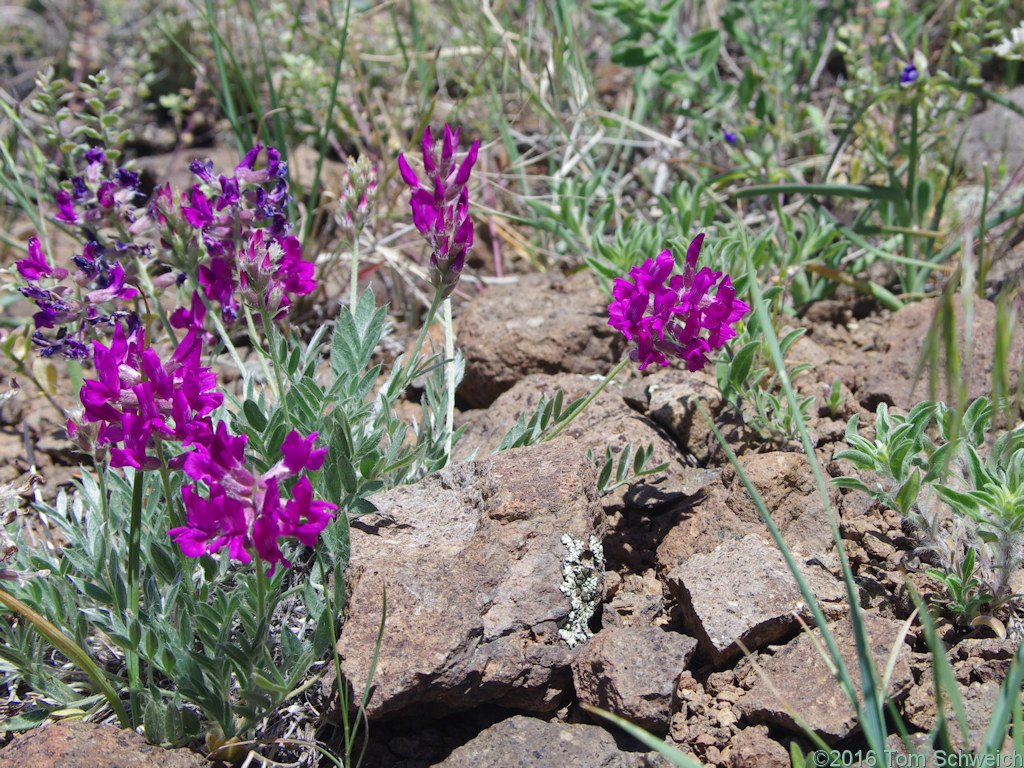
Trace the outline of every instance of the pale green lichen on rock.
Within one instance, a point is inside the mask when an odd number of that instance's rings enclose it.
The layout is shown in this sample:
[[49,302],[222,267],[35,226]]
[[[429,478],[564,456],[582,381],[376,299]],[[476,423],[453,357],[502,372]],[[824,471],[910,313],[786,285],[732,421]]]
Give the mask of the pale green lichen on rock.
[[600,581],[604,568],[603,546],[599,537],[591,535],[586,543],[565,533],[560,540],[567,550],[567,555],[562,565],[563,581],[559,590],[571,600],[571,608],[558,633],[570,647],[589,639],[593,636],[588,624],[600,601]]

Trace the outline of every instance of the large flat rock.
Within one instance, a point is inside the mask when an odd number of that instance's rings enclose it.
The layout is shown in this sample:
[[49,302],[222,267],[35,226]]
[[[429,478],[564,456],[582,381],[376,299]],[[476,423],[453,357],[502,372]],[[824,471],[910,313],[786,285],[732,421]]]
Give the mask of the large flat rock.
[[[590,449],[596,459],[604,460],[606,448],[611,448],[616,466],[627,444],[632,444],[635,451],[652,445],[652,453],[648,466],[667,464],[665,469],[618,488],[601,501],[606,508],[657,508],[698,493],[718,475],[687,463],[685,455],[668,435],[649,419],[636,412],[626,403],[613,381],[562,432],[576,453],[584,457]],[[549,401],[563,391],[563,410],[574,400],[590,393],[598,382],[582,375],[563,373],[554,375],[530,374],[505,392],[486,410],[473,417],[454,450],[455,459],[486,456],[497,447],[522,414],[533,415],[543,395]]]
[[599,726],[550,722],[522,716],[515,716],[494,725],[480,733],[476,738],[453,751],[447,759],[436,764],[435,768],[626,768],[654,768],[669,765],[668,761],[653,752],[638,753],[620,750],[610,733]]
[[456,322],[457,341],[466,361],[464,380],[458,392],[461,401],[472,408],[487,407],[502,393],[528,374],[566,372],[604,375],[621,357],[626,344],[622,335],[608,325],[607,300],[600,291],[593,275],[586,271],[568,278],[550,272],[519,276],[515,283],[491,286],[468,305]]
[[[740,539],[728,541],[709,554],[693,556],[668,574],[668,586],[679,601],[684,624],[716,667],[721,667],[747,650],[753,651],[781,639],[794,630],[799,617],[809,618],[809,608],[779,550],[756,534],[750,534]],[[839,611],[846,594],[841,585],[827,570],[814,566],[803,566],[803,574],[813,594],[832,611]]]
[[186,749],[166,749],[148,744],[145,738],[131,730],[70,719],[55,723],[47,724],[18,735],[0,751],[0,768],[202,768],[210,764],[205,758]]
[[482,460],[454,465],[409,486],[400,487],[372,497],[380,512],[353,522],[351,541],[352,558],[346,576],[351,592],[338,645],[344,677],[360,692],[366,683],[377,638],[384,592],[388,595],[386,622],[367,712],[371,718],[413,710],[436,715],[467,709],[485,702],[539,712],[554,710],[571,687],[570,645],[588,637],[587,621],[602,596],[603,567],[600,542],[605,522],[596,494],[594,465],[558,441],[504,453]]
[[[877,344],[881,354],[873,360],[857,393],[861,406],[873,411],[881,401],[906,411],[922,399],[929,396],[928,367],[918,376],[919,362],[929,336],[939,337],[933,326],[943,299],[933,298],[910,304],[892,315],[891,320],[878,335]],[[954,384],[966,386],[968,400],[991,392],[997,314],[996,304],[978,297],[972,300],[970,336],[966,333],[965,314],[961,297],[958,293],[953,298],[957,341],[962,367],[961,380]],[[1016,380],[1016,372],[1020,370],[1024,346],[1010,342],[1007,364],[1011,379],[1011,392]],[[943,362],[939,362],[938,399],[946,399],[948,390]],[[1018,339],[1023,327],[1019,320],[1012,332]]]
[[[772,656],[762,655],[760,659],[762,674],[750,690],[737,701],[736,708],[750,722],[779,726],[797,734],[803,733],[797,718],[801,719],[827,743],[835,744],[859,730],[854,708],[840,687],[819,649],[825,647],[820,630],[816,629],[809,633],[802,633]],[[897,698],[905,694],[913,681],[910,665],[910,648],[899,639],[902,623],[869,613],[863,613],[874,665],[880,677],[895,646],[899,644],[888,693]],[[829,625],[840,653],[856,687],[861,685],[852,621],[846,618]],[[863,703],[863,696],[858,692],[858,697]]]

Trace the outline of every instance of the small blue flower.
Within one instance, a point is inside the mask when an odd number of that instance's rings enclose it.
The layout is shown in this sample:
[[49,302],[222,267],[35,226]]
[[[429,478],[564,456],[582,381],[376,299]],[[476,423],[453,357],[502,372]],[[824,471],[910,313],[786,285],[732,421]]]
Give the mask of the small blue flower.
[[911,84],[916,81],[918,77],[918,68],[912,63],[908,63],[904,68],[899,82],[903,85]]
[[738,142],[738,137],[736,133],[728,130],[723,131],[723,137],[726,142],[731,145],[735,146]]

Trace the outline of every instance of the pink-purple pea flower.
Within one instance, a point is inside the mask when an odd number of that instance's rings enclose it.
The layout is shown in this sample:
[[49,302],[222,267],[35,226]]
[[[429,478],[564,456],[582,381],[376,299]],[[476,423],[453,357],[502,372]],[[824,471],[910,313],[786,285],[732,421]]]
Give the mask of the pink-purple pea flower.
[[446,123],[439,154],[429,127],[425,131],[422,142],[426,180],[421,181],[405,159],[404,154],[399,156],[399,168],[403,179],[413,191],[410,201],[414,224],[425,238],[432,250],[430,258],[430,280],[443,299],[453,292],[464,267],[466,255],[473,242],[473,226],[468,214],[468,181],[479,150],[479,140],[474,141],[462,162],[457,165],[455,156],[460,128],[453,130]]
[[68,270],[50,266],[42,249],[39,239],[33,236],[28,239],[27,257],[16,262],[16,266],[22,277],[28,280],[35,281],[45,277],[51,277],[58,280],[68,276]]
[[[683,274],[671,275],[676,261],[668,249],[629,271],[633,281],[617,277],[613,289],[613,300],[609,305],[609,323],[635,344],[629,355],[643,369],[653,361],[665,367],[673,357],[683,360],[690,371],[700,370],[709,362],[708,353],[721,347],[737,334],[730,326],[751,309],[747,303],[737,298],[729,276],[706,267],[695,269],[705,235],[699,234],[688,246]],[[715,296],[710,295],[709,290],[717,285]]]
[[[131,466],[145,471],[160,467],[157,440],[173,439],[186,445],[202,441],[212,434],[210,415],[223,402],[223,395],[215,391],[216,379],[210,368],[200,365],[201,345],[196,329],[190,329],[172,354],[165,361],[153,348],[146,346],[144,329],[136,328],[127,335],[118,322],[109,347],[98,341],[93,341],[96,378],[85,380],[79,396],[83,407],[82,424],[99,423],[99,428],[94,437],[98,447],[109,446],[111,466]],[[68,428],[72,438],[77,437],[82,425],[69,421]]]
[[195,483],[183,487],[187,523],[167,532],[188,556],[198,556],[227,546],[230,557],[244,563],[250,562],[253,553],[268,563],[272,574],[278,562],[290,567],[279,547],[280,537],[293,537],[311,547],[332,517],[336,504],[313,499],[312,484],[304,475],[292,486],[290,499],[282,503],[279,481],[304,471],[317,470],[324,464],[327,448],[313,448],[317,433],[313,432],[304,437],[294,429],[286,436],[281,447],[282,459],[258,477],[245,466],[246,437],[230,435],[224,422],[219,422],[214,432],[185,457],[183,468],[192,479],[206,484],[210,488],[207,499],[197,493]]

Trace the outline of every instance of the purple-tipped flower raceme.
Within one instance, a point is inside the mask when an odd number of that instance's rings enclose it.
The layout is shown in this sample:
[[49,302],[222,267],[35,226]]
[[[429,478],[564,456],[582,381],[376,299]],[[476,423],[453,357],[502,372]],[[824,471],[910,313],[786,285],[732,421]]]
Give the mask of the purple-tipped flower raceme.
[[[729,276],[706,267],[695,269],[705,235],[699,233],[689,245],[682,274],[672,274],[676,259],[668,249],[630,270],[631,280],[616,278],[613,290],[613,300],[609,305],[609,323],[636,345],[630,352],[631,359],[637,361],[641,370],[653,361],[665,367],[673,357],[683,360],[690,371],[700,370],[709,362],[708,353],[721,347],[737,334],[730,326],[751,309],[747,303],[737,298]],[[715,296],[709,294],[710,289],[716,286]]]
[[[300,242],[291,234],[285,208],[289,200],[285,166],[275,148],[266,148],[266,168],[256,167],[263,148],[257,144],[234,169],[234,175],[214,177],[212,163],[192,162],[191,169],[201,181],[181,196],[180,208],[168,184],[158,188],[151,201],[140,209],[130,204],[138,192],[138,175],[121,167],[106,175],[107,157],[97,147],[85,151],[86,172],[71,177],[71,190],[62,189],[56,194],[57,220],[78,226],[85,249],[74,257],[74,286],[60,284],[69,271],[49,265],[37,238],[30,238],[27,257],[16,264],[26,283],[19,291],[38,305],[33,340],[45,357],[57,354],[78,360],[89,356],[90,329],[127,320],[130,329],[140,324],[133,307],[124,307],[123,301],[136,299],[140,292],[128,282],[138,273],[134,264],[121,264],[125,257],[152,258],[167,262],[173,269],[151,279],[154,288],[183,284],[190,272],[208,300],[217,302],[228,326],[236,320],[241,302],[276,319],[286,311],[294,296],[310,293],[315,288],[314,265],[302,259]],[[154,228],[161,232],[156,243],[144,239]],[[187,258],[175,253],[174,242],[190,253]]]
[[181,212],[188,224],[199,231],[198,240],[208,256],[199,263],[198,280],[207,298],[220,304],[222,317],[229,326],[238,318],[239,300],[256,310],[278,318],[291,303],[290,295],[306,295],[315,288],[314,265],[301,258],[301,243],[290,234],[291,226],[285,213],[290,198],[286,179],[287,167],[274,147],[266,147],[267,164],[265,168],[256,168],[263,147],[257,143],[234,169],[235,175],[214,177],[212,163],[196,161],[189,167],[200,180],[182,200]]
[[473,242],[473,226],[468,214],[468,181],[479,150],[479,140],[474,141],[462,162],[457,165],[455,155],[460,128],[453,130],[446,124],[440,146],[436,146],[429,127],[425,130],[422,142],[424,160],[425,180],[421,181],[402,154],[399,158],[399,166],[402,177],[412,190],[410,203],[415,227],[423,234],[432,250],[430,258],[430,279],[442,299],[448,297],[454,290],[464,266],[466,255]]
[[343,231],[350,236],[358,236],[373,214],[377,184],[377,171],[375,166],[365,155],[357,158],[347,157],[346,168],[341,184],[340,205],[335,218]]

